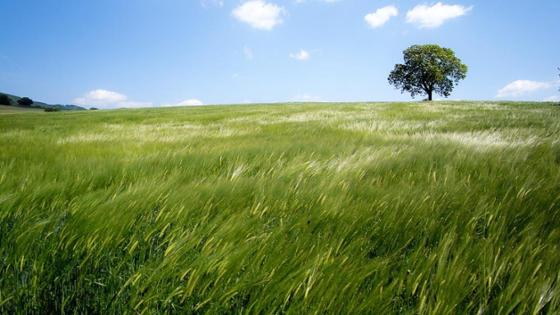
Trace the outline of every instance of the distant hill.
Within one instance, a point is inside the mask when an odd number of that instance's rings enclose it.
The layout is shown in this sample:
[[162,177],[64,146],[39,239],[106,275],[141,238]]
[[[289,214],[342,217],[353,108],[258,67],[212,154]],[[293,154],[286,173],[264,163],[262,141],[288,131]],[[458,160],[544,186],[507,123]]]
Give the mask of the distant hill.
[[[41,102],[34,101],[34,103],[30,106],[31,108],[44,109],[54,109],[63,111],[74,110],[85,110],[87,109],[76,105],[69,105],[53,104],[49,104]],[[27,107],[18,105],[17,101],[21,99],[22,97],[0,92],[0,95],[3,94],[7,96],[10,99],[11,103],[10,107],[25,108],[29,108]]]

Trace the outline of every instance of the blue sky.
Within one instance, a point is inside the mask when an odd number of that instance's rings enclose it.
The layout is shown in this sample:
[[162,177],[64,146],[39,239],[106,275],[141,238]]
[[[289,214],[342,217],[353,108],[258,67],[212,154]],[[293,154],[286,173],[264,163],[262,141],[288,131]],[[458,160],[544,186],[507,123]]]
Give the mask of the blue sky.
[[6,92],[52,103],[75,103],[109,108],[146,106],[295,101],[379,101],[412,99],[388,85],[387,76],[395,63],[401,62],[403,50],[413,44],[433,43],[452,48],[469,68],[468,78],[457,87],[450,99],[529,100],[560,99],[558,71],[560,64],[560,26],[558,20],[560,0],[525,1],[485,0],[436,1],[292,0],[0,0],[0,91]]

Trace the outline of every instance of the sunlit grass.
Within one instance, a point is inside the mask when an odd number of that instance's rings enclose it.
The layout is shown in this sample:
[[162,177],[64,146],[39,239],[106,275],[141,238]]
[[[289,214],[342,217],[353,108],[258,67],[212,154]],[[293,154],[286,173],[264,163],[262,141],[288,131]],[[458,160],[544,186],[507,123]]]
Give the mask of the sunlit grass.
[[539,314],[560,312],[560,108],[551,104],[439,102],[432,103],[305,104],[233,106],[49,113],[33,112],[12,113],[0,116],[0,313],[233,313],[462,314]]

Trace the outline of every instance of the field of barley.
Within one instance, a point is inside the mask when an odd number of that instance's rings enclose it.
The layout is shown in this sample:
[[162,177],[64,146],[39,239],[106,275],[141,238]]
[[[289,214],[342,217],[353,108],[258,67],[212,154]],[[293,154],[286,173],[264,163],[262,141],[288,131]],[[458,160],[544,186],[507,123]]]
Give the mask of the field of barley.
[[560,312],[560,106],[543,103],[436,102],[414,103],[279,104],[44,113],[0,111],[0,313],[153,314],[159,313],[214,314],[555,314]]

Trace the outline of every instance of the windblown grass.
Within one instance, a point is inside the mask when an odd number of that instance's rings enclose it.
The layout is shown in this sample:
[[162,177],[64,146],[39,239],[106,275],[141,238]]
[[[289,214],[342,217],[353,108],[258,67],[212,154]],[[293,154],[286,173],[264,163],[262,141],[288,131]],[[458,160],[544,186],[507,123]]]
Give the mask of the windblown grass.
[[0,117],[0,313],[123,313],[374,314],[537,314],[560,313],[560,108],[546,104],[439,102],[432,104],[310,104],[235,106],[48,113],[11,113]]

